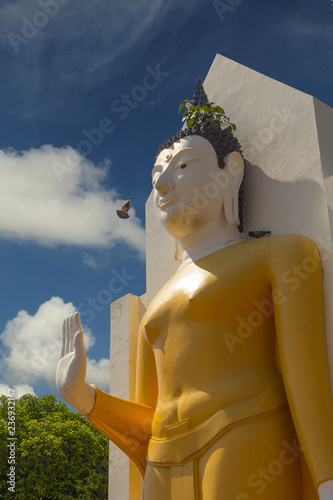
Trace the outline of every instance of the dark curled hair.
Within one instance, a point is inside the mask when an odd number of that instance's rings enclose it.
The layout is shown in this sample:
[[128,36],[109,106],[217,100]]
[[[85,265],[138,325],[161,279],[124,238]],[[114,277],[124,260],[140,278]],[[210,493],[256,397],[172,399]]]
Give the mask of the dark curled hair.
[[[242,154],[241,146],[236,137],[225,129],[223,130],[210,124],[205,125],[198,125],[180,130],[177,134],[165,141],[158,149],[156,159],[162,150],[169,148],[177,141],[187,136],[196,135],[200,136],[208,140],[213,147],[217,155],[218,165],[222,170],[225,166],[224,157],[235,150]],[[237,229],[241,232],[243,232],[243,216],[242,212],[243,200],[243,183],[242,181],[239,191],[238,201],[239,209],[239,216],[240,224]]]

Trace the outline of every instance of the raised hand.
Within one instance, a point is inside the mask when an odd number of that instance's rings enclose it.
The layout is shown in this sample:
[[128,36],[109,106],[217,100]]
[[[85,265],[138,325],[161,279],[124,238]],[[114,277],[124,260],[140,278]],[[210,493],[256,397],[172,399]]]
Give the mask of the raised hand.
[[94,406],[96,392],[94,387],[85,383],[87,359],[79,313],[77,312],[65,318],[63,325],[63,340],[61,356],[57,366],[56,381],[57,386],[60,396],[77,409],[84,415],[88,415]]

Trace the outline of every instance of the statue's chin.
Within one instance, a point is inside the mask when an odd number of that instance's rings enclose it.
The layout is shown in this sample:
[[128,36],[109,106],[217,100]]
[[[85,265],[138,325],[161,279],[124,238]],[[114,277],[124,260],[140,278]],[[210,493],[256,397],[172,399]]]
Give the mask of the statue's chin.
[[161,223],[172,236],[178,240],[185,237],[201,228],[205,223],[205,221],[201,214],[190,214],[190,213],[186,216],[180,209],[176,209],[170,210],[169,209],[174,207],[169,207],[166,211],[160,212],[159,217]]

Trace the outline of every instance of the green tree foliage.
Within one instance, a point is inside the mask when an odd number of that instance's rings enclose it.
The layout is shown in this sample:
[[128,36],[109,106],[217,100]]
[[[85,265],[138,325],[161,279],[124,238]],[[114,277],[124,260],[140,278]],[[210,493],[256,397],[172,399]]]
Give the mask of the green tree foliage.
[[8,490],[7,476],[9,472],[8,455],[8,397],[0,396],[0,498],[6,499],[14,496],[19,500],[71,499],[75,498],[84,499],[106,499],[108,486],[108,440],[99,432],[81,415],[68,409],[65,404],[57,401],[54,395],[50,394],[40,397],[26,395],[15,401],[15,470],[16,479],[15,493]]
[[179,112],[181,112],[185,104],[185,110],[183,113],[183,121],[186,121],[186,126],[191,127],[194,125],[213,125],[214,127],[218,127],[222,129],[227,128],[228,132],[231,133],[236,130],[236,125],[230,122],[230,118],[226,116],[224,109],[219,106],[214,106],[215,102],[208,102],[203,106],[196,106],[194,100],[185,100],[183,104],[182,102],[179,107]]

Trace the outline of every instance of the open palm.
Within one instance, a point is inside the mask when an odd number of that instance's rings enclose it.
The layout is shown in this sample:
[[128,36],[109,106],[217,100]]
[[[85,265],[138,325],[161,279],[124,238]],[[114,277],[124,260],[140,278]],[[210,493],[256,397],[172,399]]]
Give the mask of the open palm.
[[91,386],[85,383],[87,359],[79,313],[77,312],[65,318],[63,325],[63,339],[61,357],[57,366],[56,380],[58,391],[62,398],[79,410],[82,414],[88,414],[91,410],[93,406],[95,397],[95,389]]

